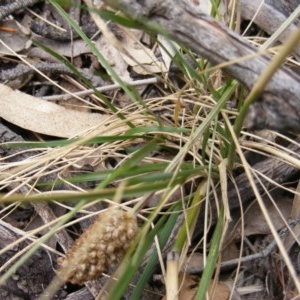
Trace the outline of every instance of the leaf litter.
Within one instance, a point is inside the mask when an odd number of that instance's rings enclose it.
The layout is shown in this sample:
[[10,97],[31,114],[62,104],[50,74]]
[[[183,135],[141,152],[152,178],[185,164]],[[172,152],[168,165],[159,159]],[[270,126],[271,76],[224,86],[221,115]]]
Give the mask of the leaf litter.
[[[127,197],[126,184],[134,188],[150,178],[169,176],[161,165],[171,163],[193,131],[205,118],[211,107],[204,85],[194,80],[190,73],[177,68],[175,78],[168,74],[172,59],[166,55],[166,48],[174,57],[180,47],[176,44],[171,45],[160,36],[158,45],[152,36],[145,39],[145,33],[107,23],[118,43],[112,43],[93,22],[89,13],[79,5],[67,6],[66,11],[81,25],[91,23],[90,28],[83,26],[90,38],[118,76],[127,83],[155,78],[151,84],[146,82],[137,90],[138,96],[134,102],[116,85],[117,79],[99,63],[93,52],[70,26],[61,31],[52,26],[63,27],[66,23],[50,4],[41,1],[32,7],[10,12],[10,19],[3,20],[0,28],[1,54],[0,116],[2,120],[0,158],[0,187],[3,200],[15,194],[24,195],[49,193],[51,201],[45,203],[15,202],[1,205],[1,264],[2,284],[0,288],[1,299],[32,299],[43,295],[46,287],[51,285],[64,255],[74,244],[86,239],[89,245],[82,249],[81,257],[87,257],[84,248],[92,247],[102,255],[110,251],[109,242],[102,251],[96,244],[106,236],[89,234],[97,224],[97,213],[103,219],[113,217],[104,211],[113,203],[127,209],[138,206],[138,224],[141,231],[144,220],[163,202],[160,212],[164,214],[175,202],[184,203],[183,214],[187,213],[189,197],[193,197],[196,187],[207,175],[205,168],[198,175],[190,174],[178,184],[184,187],[184,193],[175,185],[168,191],[167,180],[157,193]],[[209,285],[209,298],[214,299],[280,299],[283,294],[296,298],[297,291],[289,273],[278,251],[269,227],[254,198],[241,168],[235,168],[232,180],[236,195],[228,202],[241,201],[230,212],[231,221],[222,242],[217,270]],[[275,182],[272,172],[263,184],[258,180],[270,216],[284,243],[298,273],[299,225],[294,225],[290,233],[285,232],[293,220],[298,220],[298,171],[287,174],[280,170],[281,178]],[[91,191],[108,178],[138,149],[147,143],[149,136],[163,136],[163,147],[147,154],[135,165],[137,174],[131,169],[124,183],[121,176],[108,183],[115,195],[103,197],[85,205],[62,227],[27,260],[4,280],[11,264],[18,260],[17,252],[29,249],[61,219],[76,206],[72,201],[55,201],[56,193],[68,194]],[[205,228],[201,211],[185,253],[179,262],[178,281],[175,291],[179,299],[191,299],[195,296],[207,256],[211,235],[215,224],[218,205],[215,201],[222,194],[214,170],[213,183],[205,199],[211,206],[211,228]],[[113,275],[129,246],[118,245],[122,252],[112,248],[114,255],[99,272],[91,267],[80,271],[93,273],[92,278],[80,278],[79,287],[74,281],[53,291],[58,299],[96,299],[99,292],[108,291],[110,282],[101,274],[105,271]],[[216,120],[198,144],[207,143],[203,153],[194,147],[188,150],[182,165],[205,167],[209,160],[218,165],[224,158],[220,150],[226,142],[226,127]],[[257,149],[245,148],[245,155],[256,173],[266,171],[263,161],[270,160],[269,170],[278,161],[270,154],[273,147],[284,152],[290,139],[294,139],[298,148],[298,137],[276,135],[272,141],[245,133],[242,140],[257,142]],[[163,280],[164,261],[174,241],[170,238],[163,249],[151,247],[161,255],[160,268],[158,261],[142,295],[142,299],[166,299],[169,283]],[[19,74],[17,70],[28,63],[34,66],[41,64],[63,64],[65,58],[82,74],[87,69],[97,81],[87,78],[91,85],[74,73],[55,72],[50,69],[35,71],[29,75]],[[46,143],[58,138],[78,138],[67,146],[51,147]],[[9,145],[9,142],[42,141],[47,145],[35,148]],[[210,79],[215,90],[223,83],[222,75],[214,73]],[[120,224],[105,222],[100,231],[108,229],[115,231]],[[104,95],[93,93],[93,86],[101,89],[108,85],[114,89],[103,90]],[[221,130],[214,136],[212,128],[220,126]],[[155,173],[141,169],[156,166]],[[236,110],[226,112],[231,119],[235,116]],[[107,98],[116,110],[107,108]],[[222,17],[226,21],[226,11],[223,6]],[[127,289],[125,295],[133,295],[134,291]],[[80,183],[71,183],[78,175]],[[35,40],[47,47],[41,49]],[[299,160],[299,154],[295,150],[294,158]],[[130,238],[137,235],[137,226]],[[131,283],[139,284],[138,276]],[[272,249],[266,255],[262,249]],[[43,24],[47,18],[52,25]],[[55,50],[55,57],[47,48]],[[39,21],[32,12],[41,16]],[[141,266],[147,263],[146,255]],[[77,96],[89,90],[87,95]],[[173,128],[170,132],[166,131],[168,126]],[[6,73],[16,74],[9,78]],[[144,272],[142,267],[136,273]],[[239,199],[244,192],[247,196]],[[10,5],[5,0],[2,5]],[[75,255],[67,253],[67,258]],[[94,142],[84,143],[95,138]]]

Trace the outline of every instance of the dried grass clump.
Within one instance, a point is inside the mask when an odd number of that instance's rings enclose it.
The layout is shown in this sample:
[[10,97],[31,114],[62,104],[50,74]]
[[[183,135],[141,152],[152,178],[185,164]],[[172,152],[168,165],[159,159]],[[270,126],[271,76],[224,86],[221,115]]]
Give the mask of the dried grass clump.
[[102,273],[107,271],[112,264],[117,264],[124,256],[138,230],[137,220],[133,214],[122,210],[118,208],[111,208],[100,214],[94,223],[75,241],[74,246],[70,249],[65,258],[57,260],[60,268],[57,272],[58,276],[65,281],[68,281],[74,284],[81,284],[87,281],[96,279],[100,277]]

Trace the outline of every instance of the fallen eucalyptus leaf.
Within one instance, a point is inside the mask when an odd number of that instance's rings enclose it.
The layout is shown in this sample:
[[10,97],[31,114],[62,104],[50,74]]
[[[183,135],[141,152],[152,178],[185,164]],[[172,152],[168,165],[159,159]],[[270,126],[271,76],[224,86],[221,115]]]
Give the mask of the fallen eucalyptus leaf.
[[12,89],[6,85],[0,84],[0,117],[11,123],[16,125],[22,128],[43,134],[60,137],[68,138],[76,136],[88,130],[105,123],[109,116],[96,113],[88,113],[66,109],[60,106]]

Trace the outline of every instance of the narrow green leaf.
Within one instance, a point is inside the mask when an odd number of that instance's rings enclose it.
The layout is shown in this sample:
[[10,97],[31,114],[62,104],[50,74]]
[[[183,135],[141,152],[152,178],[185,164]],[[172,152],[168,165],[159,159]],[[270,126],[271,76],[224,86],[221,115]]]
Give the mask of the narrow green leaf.
[[223,220],[224,216],[224,212],[223,208],[221,208],[217,224],[216,226],[212,237],[211,244],[205,267],[201,277],[200,283],[198,287],[197,292],[195,299],[196,300],[205,300],[206,294],[211,280],[215,269],[216,263],[220,253],[220,243],[222,236]]
[[[131,296],[131,300],[137,300],[141,299],[142,292],[149,281],[157,265],[158,261],[158,255],[157,251],[154,251],[148,261],[137,283]],[[179,210],[181,210],[181,203],[176,203],[174,207],[170,212],[172,212],[168,219],[166,223],[158,234],[158,239],[161,250],[165,246],[176,223],[177,219],[179,215]],[[165,215],[165,216],[161,218],[162,220],[169,215]]]

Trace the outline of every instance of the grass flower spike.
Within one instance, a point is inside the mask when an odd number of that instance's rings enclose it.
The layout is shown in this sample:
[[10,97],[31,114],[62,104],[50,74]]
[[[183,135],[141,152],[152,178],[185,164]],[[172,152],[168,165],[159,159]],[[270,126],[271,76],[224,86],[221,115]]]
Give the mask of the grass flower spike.
[[75,242],[74,246],[70,249],[65,258],[58,261],[60,268],[57,273],[59,277],[74,284],[81,284],[87,281],[94,280],[100,277],[102,273],[108,271],[111,265],[118,264],[125,254],[138,230],[137,222],[135,217],[132,213],[124,211],[118,208],[109,208],[108,210],[100,214],[96,220]]

